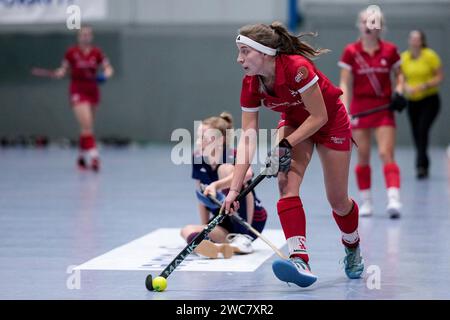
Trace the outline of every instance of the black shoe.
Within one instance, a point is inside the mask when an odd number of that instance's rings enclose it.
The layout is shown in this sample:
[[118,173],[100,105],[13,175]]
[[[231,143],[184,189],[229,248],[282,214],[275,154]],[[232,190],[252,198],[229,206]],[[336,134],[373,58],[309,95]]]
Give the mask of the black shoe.
[[87,169],[87,165],[85,160],[84,157],[80,156],[77,161],[78,167],[80,170],[84,170]]
[[99,172],[100,170],[100,159],[96,157],[97,158],[93,158],[91,162],[91,169],[95,172]]
[[428,178],[428,169],[422,167],[418,167],[420,168],[417,168],[417,179],[419,179],[419,180]]

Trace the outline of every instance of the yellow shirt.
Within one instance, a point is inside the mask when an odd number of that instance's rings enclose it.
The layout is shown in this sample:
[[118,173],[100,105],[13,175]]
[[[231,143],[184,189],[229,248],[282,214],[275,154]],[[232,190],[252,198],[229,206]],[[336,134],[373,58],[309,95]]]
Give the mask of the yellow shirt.
[[[412,58],[410,51],[406,51],[401,54],[401,69],[406,79],[406,83],[410,86],[414,86],[421,85],[432,79],[436,75],[436,70],[441,67],[441,61],[437,53],[433,50],[429,48],[423,48],[420,53],[419,57],[415,59]],[[407,98],[413,101],[416,101],[432,95],[438,93],[438,87],[436,86],[418,92],[410,96],[407,95]]]

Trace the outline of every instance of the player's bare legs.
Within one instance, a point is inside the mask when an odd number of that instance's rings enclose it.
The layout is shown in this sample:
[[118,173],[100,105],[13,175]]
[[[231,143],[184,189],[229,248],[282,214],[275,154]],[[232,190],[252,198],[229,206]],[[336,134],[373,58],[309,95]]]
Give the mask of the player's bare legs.
[[396,133],[395,128],[391,126],[382,126],[374,129],[375,133],[375,137],[378,145],[378,149],[380,160],[385,164],[391,163],[395,161],[394,156],[394,151],[396,139],[395,135]]
[[352,131],[353,137],[358,146],[357,151],[357,164],[355,168],[355,172],[357,183],[360,193],[360,197],[362,201],[359,211],[360,216],[371,216],[373,213],[373,205],[371,189],[371,175],[370,158],[372,134],[372,129],[353,129]]
[[327,198],[334,212],[340,216],[345,216],[349,213],[353,206],[353,201],[348,198],[348,185],[349,169],[351,153],[350,151],[339,151],[328,148],[322,145],[318,144],[317,149],[322,164]]
[[88,103],[81,103],[74,105],[73,110],[80,127],[80,133],[83,134],[91,134],[93,133],[94,119],[94,114],[91,105]]
[[375,137],[377,141],[379,155],[383,165],[383,170],[387,192],[388,203],[387,206],[387,212],[391,218],[395,219],[400,217],[400,210],[402,206],[400,199],[400,170],[395,161],[394,154],[396,135],[396,129],[391,126],[382,126],[375,129]]
[[[207,239],[203,240],[197,247],[194,251],[198,254],[210,258],[218,258],[221,256],[224,258],[231,258],[233,254],[233,249],[230,245],[226,243],[226,236],[228,235],[228,231],[220,226],[216,226],[209,234]],[[183,227],[180,233],[183,238],[189,243],[205,228],[205,225],[188,225]]]
[[[275,275],[281,281],[294,283],[302,287],[308,287],[318,279],[311,271],[306,245],[306,217],[301,199],[299,196],[299,190],[307,167],[311,159],[314,145],[310,139],[299,143],[292,148],[292,157],[290,169],[287,173],[278,172],[278,182],[280,198],[277,204],[277,209],[282,228],[284,232],[287,242],[289,251],[289,260],[278,260],[273,263],[272,267]],[[289,126],[285,126],[279,129],[278,133],[277,142],[291,134],[295,129]]]
[[356,279],[360,277],[364,269],[364,266],[359,247],[358,220],[359,215],[357,204],[348,197],[348,180],[351,151],[342,151],[334,150],[318,144],[317,148],[322,164],[327,198],[331,206],[333,212],[333,216],[342,234],[342,242],[345,247],[346,257],[344,261],[345,265],[345,271],[348,277],[352,279]]
[[[278,182],[280,198],[294,197],[299,196],[299,190],[307,167],[311,159],[313,151],[313,143],[308,139],[292,149],[292,155],[291,168],[287,174],[281,173],[278,176]],[[284,138],[290,135],[295,129],[288,126],[284,126],[278,130],[277,143]]]
[[80,155],[78,163],[81,168],[86,168],[87,166],[86,160],[89,158],[92,169],[97,171],[99,168],[99,155],[97,150],[96,145],[94,134],[94,129],[95,109],[88,103],[79,103],[75,105],[74,104],[73,109],[74,113],[80,128]]
[[[226,241],[226,236],[228,235],[228,231],[220,226],[216,226],[209,234],[208,237],[213,241],[217,243],[222,243]],[[189,239],[191,234],[195,233],[199,233],[204,229],[206,225],[188,225],[181,229],[181,236],[189,242],[191,241],[188,241],[193,239]]]

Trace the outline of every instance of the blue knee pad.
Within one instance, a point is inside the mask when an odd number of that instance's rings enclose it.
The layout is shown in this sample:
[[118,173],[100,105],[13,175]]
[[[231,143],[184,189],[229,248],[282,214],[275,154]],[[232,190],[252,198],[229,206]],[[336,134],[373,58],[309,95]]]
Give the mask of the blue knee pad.
[[[198,190],[196,190],[196,195],[199,201],[206,207],[211,210],[215,210],[221,208],[217,205],[201,192]],[[225,195],[221,192],[217,192],[216,195],[217,201],[218,199],[221,203],[222,202],[225,200]]]

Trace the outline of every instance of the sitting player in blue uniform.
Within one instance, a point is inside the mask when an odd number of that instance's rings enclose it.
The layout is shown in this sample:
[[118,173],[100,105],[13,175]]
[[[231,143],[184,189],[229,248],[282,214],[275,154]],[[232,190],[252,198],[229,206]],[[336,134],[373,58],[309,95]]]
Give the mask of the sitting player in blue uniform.
[[[198,138],[197,147],[193,155],[193,164],[192,177],[196,182],[196,194],[199,201],[198,206],[201,223],[194,225],[187,225],[181,229],[181,235],[189,244],[219,212],[220,208],[211,201],[207,195],[215,196],[218,200],[223,200],[228,192],[234,169],[236,151],[228,147],[227,138],[232,128],[232,116],[225,112],[218,116],[204,119],[198,129]],[[228,215],[208,236],[195,250],[198,255],[210,258],[230,258],[234,253],[241,254],[253,253],[252,242],[257,237]],[[266,223],[267,215],[266,210],[262,207],[254,192],[250,192],[240,203],[240,207],[237,214],[261,233]],[[252,177],[252,172],[250,167],[245,178],[244,188]],[[206,185],[204,191],[199,190],[201,185]]]

